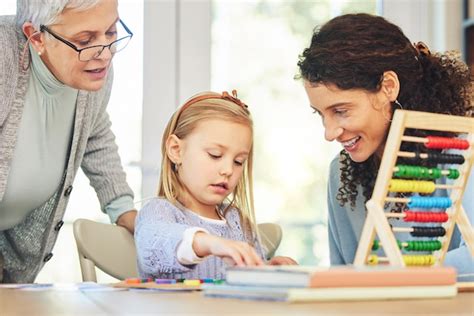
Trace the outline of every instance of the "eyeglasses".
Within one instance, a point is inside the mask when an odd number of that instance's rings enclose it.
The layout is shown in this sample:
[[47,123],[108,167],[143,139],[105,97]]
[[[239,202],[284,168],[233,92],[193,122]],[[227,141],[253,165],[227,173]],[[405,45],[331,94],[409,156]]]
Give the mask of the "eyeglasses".
[[119,20],[120,23],[126,31],[128,35],[122,37],[114,41],[107,45],[96,45],[83,48],[79,48],[75,45],[51,31],[48,27],[44,25],[40,25],[40,32],[46,32],[53,36],[56,39],[62,42],[73,49],[78,53],[78,57],[80,61],[89,61],[93,59],[97,59],[101,55],[105,48],[108,48],[112,55],[124,49],[128,44],[133,36],[133,34],[130,30],[124,23],[122,20]]

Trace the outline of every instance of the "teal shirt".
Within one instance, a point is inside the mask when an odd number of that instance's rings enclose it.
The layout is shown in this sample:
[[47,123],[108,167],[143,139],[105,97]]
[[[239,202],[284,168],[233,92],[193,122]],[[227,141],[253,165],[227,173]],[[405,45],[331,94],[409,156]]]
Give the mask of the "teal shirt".
[[30,51],[32,58],[31,69],[22,118],[19,129],[17,143],[12,161],[5,195],[0,204],[0,230],[6,230],[19,224],[33,210],[44,203],[57,191],[62,179],[66,164],[68,151],[70,146],[74,117],[76,101],[78,91],[63,84],[56,79],[44,64],[39,56],[30,46]]
[[[353,263],[358,244],[366,216],[365,200],[362,193],[362,187],[358,186],[358,194],[354,210],[347,204],[341,207],[336,198],[340,184],[340,170],[339,155],[331,162],[328,189],[328,226],[330,257],[330,261],[331,265],[344,265]],[[456,229],[453,234],[449,250],[446,256],[444,264],[455,267],[458,272],[458,279],[461,281],[470,281],[474,280],[474,261],[470,254],[468,249],[461,237],[458,229]],[[470,220],[471,224],[474,223],[474,198],[472,193],[474,189],[474,177],[472,171],[463,198],[463,206]],[[401,220],[390,220],[395,226],[402,227],[409,227],[414,224]],[[404,236],[409,240],[410,234],[397,234],[397,239],[402,240]],[[438,190],[440,195],[446,196],[446,190]],[[383,250],[381,249],[374,254],[383,255]]]

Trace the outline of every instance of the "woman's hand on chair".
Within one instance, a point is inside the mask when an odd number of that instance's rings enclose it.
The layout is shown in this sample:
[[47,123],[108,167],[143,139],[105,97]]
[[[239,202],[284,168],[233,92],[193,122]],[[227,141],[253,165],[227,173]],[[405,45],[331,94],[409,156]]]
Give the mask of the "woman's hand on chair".
[[135,210],[130,210],[120,215],[118,219],[117,220],[116,224],[125,228],[132,234],[134,234],[135,223],[135,219],[137,215],[137,211]]

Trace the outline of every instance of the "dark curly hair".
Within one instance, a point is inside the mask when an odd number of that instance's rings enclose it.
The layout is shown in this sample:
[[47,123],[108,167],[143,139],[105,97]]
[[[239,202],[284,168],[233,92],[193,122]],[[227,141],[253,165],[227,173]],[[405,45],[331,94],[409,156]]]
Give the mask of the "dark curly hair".
[[[397,100],[402,104],[404,109],[464,116],[473,116],[471,80],[469,69],[458,57],[450,53],[433,55],[426,49],[418,49],[409,41],[400,28],[381,17],[367,14],[346,14],[333,19],[314,31],[310,47],[305,49],[298,62],[301,77],[312,85],[323,84],[334,84],[340,89],[363,89],[370,92],[378,92],[381,88],[381,80],[385,71],[393,71],[397,74],[400,84],[400,90]],[[342,206],[349,201],[353,208],[358,194],[357,186],[361,184],[366,201],[370,198],[380,162],[374,154],[365,161],[360,163],[352,161],[349,155],[343,150],[340,154],[341,172],[341,185],[338,192],[337,199]],[[407,143],[402,145],[402,150],[419,151],[417,144]],[[409,134],[422,137],[427,135],[421,130],[409,130]],[[430,132],[431,135],[443,135],[443,133]],[[392,113],[397,108],[393,102]]]

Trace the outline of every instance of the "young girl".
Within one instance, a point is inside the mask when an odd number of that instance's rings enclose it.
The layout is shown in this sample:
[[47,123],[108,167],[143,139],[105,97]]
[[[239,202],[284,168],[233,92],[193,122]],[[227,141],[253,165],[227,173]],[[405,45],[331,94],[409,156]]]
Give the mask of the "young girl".
[[[258,241],[253,206],[252,175],[253,133],[253,123],[246,105],[239,100],[234,90],[232,95],[209,92],[198,94],[186,102],[172,117],[165,130],[162,141],[162,170],[160,179],[158,197],[146,204],[137,217],[135,235],[137,250],[139,272],[141,277],[171,278],[224,278],[226,263],[242,266],[255,266],[264,264],[262,247]],[[269,264],[295,264],[292,259],[284,257],[274,257]]]
[[[365,202],[369,199],[373,190],[393,113],[397,109],[411,110],[465,116],[473,116],[471,81],[468,67],[453,54],[432,54],[426,45],[421,42],[413,45],[399,28],[381,17],[364,14],[347,14],[333,19],[314,32],[310,47],[305,49],[298,64],[312,108],[322,119],[327,141],[339,141],[344,148],[331,164],[328,191],[330,261],[333,265],[352,264],[366,215]],[[472,275],[474,262],[467,248],[461,240],[459,232],[455,230],[445,264],[455,266],[459,274]],[[473,222],[474,212],[472,190],[473,178],[472,174],[464,195],[463,206]],[[416,144],[407,143],[406,151],[417,151]],[[426,136],[422,130],[414,130],[414,136]],[[438,189],[440,195],[447,194]]]

